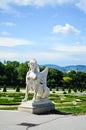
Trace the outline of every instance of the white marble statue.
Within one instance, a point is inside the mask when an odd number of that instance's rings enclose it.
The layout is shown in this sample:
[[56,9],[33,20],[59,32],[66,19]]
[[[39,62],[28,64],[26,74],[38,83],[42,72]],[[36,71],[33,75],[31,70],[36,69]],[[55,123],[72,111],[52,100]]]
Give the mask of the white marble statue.
[[36,101],[42,99],[48,98],[48,97],[50,93],[50,91],[48,87],[47,86],[47,80],[48,68],[47,67],[41,72],[40,73],[39,65],[38,65],[36,60],[34,59],[33,59],[28,63],[29,67],[29,70],[26,75],[26,88],[25,99],[24,97],[23,102],[27,101],[29,90],[35,91],[34,92],[33,101]]

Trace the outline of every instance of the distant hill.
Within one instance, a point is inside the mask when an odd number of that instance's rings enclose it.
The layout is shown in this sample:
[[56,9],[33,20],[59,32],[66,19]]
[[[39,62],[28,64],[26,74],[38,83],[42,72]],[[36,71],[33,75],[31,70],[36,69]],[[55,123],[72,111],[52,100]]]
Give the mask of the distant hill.
[[72,70],[77,71],[86,72],[86,66],[84,65],[76,65],[66,66],[62,67],[57,65],[51,64],[46,64],[41,66],[46,66],[50,68],[56,69],[64,72],[68,72]]

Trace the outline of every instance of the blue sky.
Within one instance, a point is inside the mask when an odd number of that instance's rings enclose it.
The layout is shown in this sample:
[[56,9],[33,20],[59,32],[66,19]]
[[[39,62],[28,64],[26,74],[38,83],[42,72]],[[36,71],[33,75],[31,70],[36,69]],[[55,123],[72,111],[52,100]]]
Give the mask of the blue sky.
[[86,12],[86,0],[0,0],[0,61],[9,60],[14,61],[14,60],[22,62],[28,61],[34,58],[38,61],[38,64],[54,64],[62,66],[71,65],[86,65]]

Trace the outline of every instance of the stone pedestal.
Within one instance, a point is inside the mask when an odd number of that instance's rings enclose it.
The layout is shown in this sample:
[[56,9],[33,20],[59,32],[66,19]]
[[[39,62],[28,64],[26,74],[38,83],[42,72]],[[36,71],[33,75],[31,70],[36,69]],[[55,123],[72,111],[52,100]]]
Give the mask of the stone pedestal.
[[29,112],[35,114],[41,114],[46,113],[50,111],[55,109],[54,105],[50,100],[46,99],[43,99],[35,101],[31,100],[33,101],[22,102],[20,106],[19,104],[18,110],[20,111]]

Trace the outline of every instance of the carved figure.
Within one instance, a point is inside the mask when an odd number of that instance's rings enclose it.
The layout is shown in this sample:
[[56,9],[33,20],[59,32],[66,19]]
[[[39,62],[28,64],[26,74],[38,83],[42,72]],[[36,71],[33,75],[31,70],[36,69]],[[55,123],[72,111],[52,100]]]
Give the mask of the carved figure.
[[23,101],[27,101],[29,91],[31,90],[35,92],[34,93],[33,100],[38,100],[46,98],[48,98],[50,91],[48,87],[47,86],[47,81],[48,67],[47,67],[41,72],[40,73],[39,65],[38,65],[36,60],[34,59],[32,59],[28,64],[30,69],[29,70],[26,75],[26,90],[25,97]]

